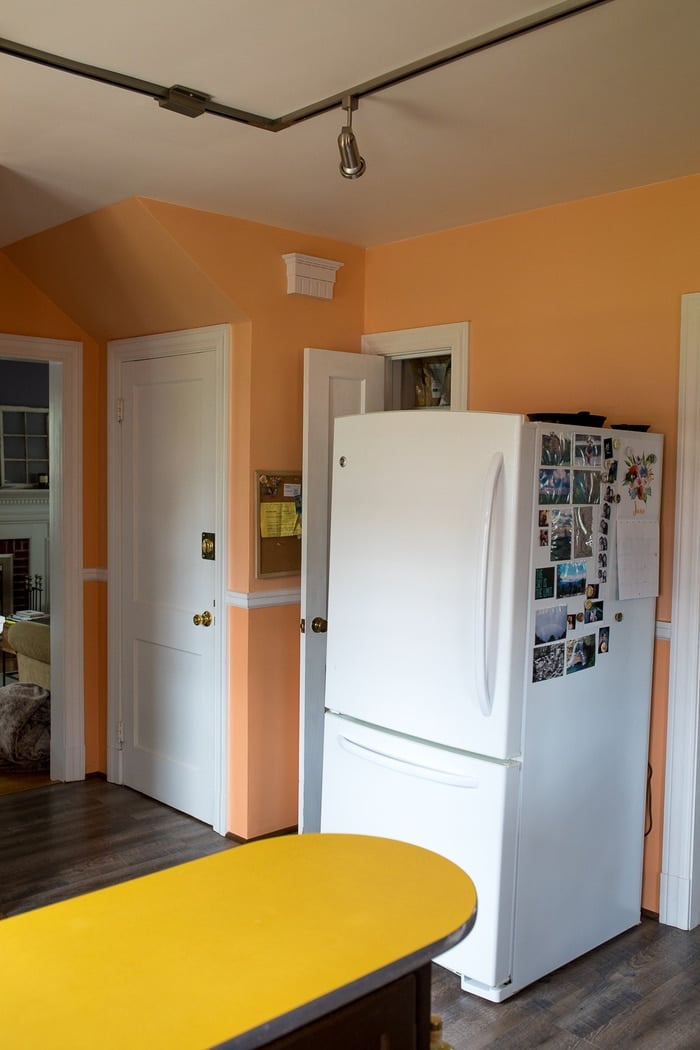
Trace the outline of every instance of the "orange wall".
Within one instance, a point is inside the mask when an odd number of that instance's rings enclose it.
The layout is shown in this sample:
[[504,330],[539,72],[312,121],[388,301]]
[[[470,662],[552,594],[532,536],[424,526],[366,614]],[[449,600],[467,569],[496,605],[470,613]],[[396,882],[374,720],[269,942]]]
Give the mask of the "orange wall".
[[[0,252],[0,331],[7,334],[78,341],[83,343],[83,503],[84,565],[92,568],[106,565],[106,542],[105,423],[103,407],[105,400],[104,349],[9,260],[7,256]],[[86,771],[91,772],[105,768],[106,624],[105,614],[106,588],[104,584],[92,583],[84,587],[85,606],[84,637]]]
[[86,773],[106,772],[107,722],[106,698],[107,682],[107,586],[103,582],[85,582],[83,590],[84,600],[85,643],[84,654],[85,728]]
[[[304,345],[358,350],[360,333],[470,320],[470,408],[515,411],[587,409],[605,414],[610,422],[647,422],[666,435],[660,619],[670,619],[680,295],[700,288],[700,262],[695,236],[700,216],[700,178],[696,177],[533,212],[369,250],[153,201],[128,200],[10,247],[0,261],[0,300],[0,331],[84,339],[86,458],[85,556],[88,567],[106,564],[105,459],[105,343],[107,339],[219,323],[234,324],[230,588],[244,592],[294,586],[299,580],[256,581],[254,574],[252,474],[255,469],[296,469],[301,461],[302,359]],[[272,609],[229,610],[232,649],[231,792],[234,832],[247,837],[287,824],[296,802],[295,737],[288,731],[296,714],[297,607]],[[658,643],[654,686],[652,746],[655,821],[646,850],[645,905],[654,909],[660,839],[668,643]],[[283,253],[298,251],[343,262],[332,303],[287,294]],[[89,753],[92,757],[104,733],[103,636],[95,636],[86,665]],[[272,722],[274,766],[285,774],[269,791],[264,743]],[[284,697],[282,710],[269,708],[271,688]],[[280,663],[270,668],[270,650],[279,643]],[[99,610],[102,597],[86,592],[86,601]]]
[[229,801],[228,830],[242,838],[248,838],[249,820],[250,775],[248,741],[249,708],[248,695],[249,651],[249,633],[250,617],[246,610],[234,607],[228,609],[229,673],[229,755],[236,758],[229,763]]
[[[250,471],[301,468],[303,351],[305,346],[342,350],[359,350],[363,326],[364,254],[361,249],[337,242],[147,200],[142,204],[168,231],[181,249],[207,273],[210,279],[236,303],[253,324],[249,332],[248,373],[233,391],[234,416],[249,414]],[[281,255],[295,251],[341,262],[332,302],[286,293],[286,267]],[[234,538],[234,563],[237,575],[245,567],[246,576],[236,575],[236,588],[255,591],[284,587],[279,581],[256,580],[254,568],[252,472],[233,478],[233,503],[248,510],[248,523]],[[247,549],[240,548],[238,536],[246,536]]]
[[[298,586],[299,578],[257,581],[255,575],[253,472],[301,468],[302,366],[304,345],[358,350],[363,327],[364,253],[355,247],[322,238],[133,198],[65,224],[9,247],[4,255],[21,270],[34,297],[38,286],[80,323],[95,352],[85,360],[84,418],[87,434],[85,457],[85,565],[104,568],[107,557],[106,486],[106,344],[108,340],[222,323],[232,324],[229,588],[244,593]],[[296,823],[297,764],[299,605],[277,609],[230,610],[232,657],[230,708],[231,821],[229,831],[246,838]],[[106,768],[106,599],[102,583],[86,585],[86,732],[88,771]],[[341,261],[333,302],[288,294],[284,254],[295,251]],[[20,331],[34,335],[31,303],[20,314]],[[0,311],[0,330],[13,331]]]
[[[697,231],[700,226],[700,177],[695,177],[520,215],[369,250],[367,254],[365,326],[370,332],[464,320],[470,320],[469,408],[518,412],[587,410],[605,415],[609,422],[647,423],[666,436],[662,509],[661,589],[657,618],[670,621],[681,294],[700,289],[700,254],[697,249]],[[659,659],[654,680],[652,726],[654,829],[646,842],[645,907],[657,912],[667,695],[667,643],[658,643]]]
[[647,816],[647,833],[645,839],[642,899],[643,907],[655,913],[659,912],[660,879],[662,864],[662,841],[664,797],[663,788],[665,771],[668,691],[670,652],[670,642],[663,640],[657,640],[654,648],[653,695],[650,730],[649,762],[651,769],[651,811]]
[[229,609],[229,666],[231,705],[229,711],[229,748],[235,759],[230,766],[230,828],[236,836],[247,839],[296,825],[298,808],[297,801],[299,729],[298,714],[299,664],[299,606],[295,604],[246,611],[238,608]]
[[104,343],[109,340],[202,326],[241,319],[235,304],[214,285],[203,270],[181,250],[165,228],[154,219],[139,199],[131,198],[48,230],[5,248],[6,255],[39,287],[96,339]]
[[88,334],[78,327],[73,320],[23,274],[10,260],[6,255],[0,252],[0,317],[2,321],[1,332],[8,334],[74,340],[84,340]]
[[471,321],[469,406],[474,409],[524,412],[585,409],[605,415],[609,422],[644,422],[665,435],[662,573],[659,619],[670,620],[680,314],[680,295],[700,288],[700,257],[695,234],[700,225],[700,176],[556,207],[367,251],[366,327],[367,332],[461,320]]
[[[298,804],[299,731],[298,708],[299,684],[299,605],[290,605],[256,609],[250,613],[249,658],[256,673],[249,676],[248,728],[247,744],[249,765],[264,778],[265,791],[249,792],[247,838],[255,837],[274,829],[288,828],[297,824]],[[290,687],[294,698],[292,705],[287,702]],[[289,784],[294,784],[293,794],[289,790]]]

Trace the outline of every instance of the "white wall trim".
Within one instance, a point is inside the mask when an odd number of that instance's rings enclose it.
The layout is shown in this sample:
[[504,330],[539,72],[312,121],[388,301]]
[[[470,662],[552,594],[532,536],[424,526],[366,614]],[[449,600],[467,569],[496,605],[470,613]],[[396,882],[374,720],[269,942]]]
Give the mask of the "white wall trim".
[[232,607],[246,609],[251,609],[299,604],[301,600],[301,587],[290,589],[284,589],[261,592],[247,592],[226,591],[226,605]]
[[[449,351],[451,355],[451,408],[455,410],[466,410],[468,406],[468,381],[469,321],[362,335],[360,352],[394,359],[411,358]],[[388,388],[391,384],[391,371],[387,369],[386,384]],[[387,398],[392,396],[387,389]]]
[[108,582],[108,570],[105,568],[85,568],[83,570],[82,577],[84,582]]
[[672,620],[674,627],[671,639],[663,845],[660,903],[660,922],[683,929],[691,929],[700,923],[700,860],[700,835],[698,831],[698,721],[700,706],[700,293],[682,295],[678,411],[678,450],[676,488]]
[[[216,448],[211,451],[217,457],[217,476],[225,480],[217,489],[216,532],[219,537],[227,536],[227,507],[229,469],[230,361],[232,349],[232,331],[228,324],[143,337],[111,341],[108,346],[108,518],[110,525],[108,564],[109,597],[108,680],[108,779],[118,783],[123,781],[121,757],[117,739],[117,726],[121,716],[121,652],[122,648],[120,583],[122,538],[120,533],[121,515],[120,510],[121,464],[116,417],[116,402],[121,393],[121,370],[124,362],[215,350],[217,366],[217,414],[221,424],[216,437]],[[216,743],[213,756],[214,800],[214,830],[224,835],[228,829],[228,633],[220,631],[215,636],[215,653],[217,690],[214,735]],[[225,606],[226,542],[220,542],[217,561],[216,607]]]
[[[251,609],[301,604],[301,588],[295,588],[274,590],[262,592],[248,592],[226,591],[226,606],[244,609]],[[656,621],[655,638],[663,640],[671,640],[671,623],[664,621]],[[96,573],[103,570],[91,570]],[[85,574],[84,578],[88,578]]]
[[82,485],[82,344],[77,342],[0,334],[0,357],[6,359],[42,361],[49,363],[50,433],[50,464],[51,486],[49,498],[52,629],[51,633],[52,687],[51,722],[51,777],[63,781],[82,780],[85,774],[82,558],[83,554]]

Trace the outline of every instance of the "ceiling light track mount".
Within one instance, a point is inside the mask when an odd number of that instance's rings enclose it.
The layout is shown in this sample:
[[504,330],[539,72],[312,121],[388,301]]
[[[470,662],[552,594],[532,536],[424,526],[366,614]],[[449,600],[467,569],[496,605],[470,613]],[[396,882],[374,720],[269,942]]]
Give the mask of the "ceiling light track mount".
[[210,95],[179,85],[175,85],[168,89],[166,97],[159,99],[159,107],[193,118],[199,116],[206,112],[206,105],[211,99]]

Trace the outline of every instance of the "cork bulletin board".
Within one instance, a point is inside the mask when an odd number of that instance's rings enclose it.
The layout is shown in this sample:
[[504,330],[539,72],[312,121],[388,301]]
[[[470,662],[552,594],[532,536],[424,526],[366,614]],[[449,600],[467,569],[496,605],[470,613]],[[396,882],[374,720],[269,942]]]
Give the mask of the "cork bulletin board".
[[256,578],[291,575],[299,573],[301,568],[302,501],[302,472],[280,471],[256,471],[255,476],[256,510]]

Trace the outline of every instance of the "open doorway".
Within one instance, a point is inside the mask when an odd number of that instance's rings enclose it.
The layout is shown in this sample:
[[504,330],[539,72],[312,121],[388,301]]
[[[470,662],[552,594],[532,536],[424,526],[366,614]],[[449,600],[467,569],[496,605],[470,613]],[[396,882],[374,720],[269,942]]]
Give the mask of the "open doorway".
[[[50,640],[48,648],[50,694],[50,777],[60,781],[82,779],[85,774],[83,659],[82,474],[81,436],[82,430],[82,398],[81,343],[0,335],[0,363],[15,362],[41,363],[48,371],[48,409],[46,443],[48,454],[48,470],[30,468],[46,461],[32,455],[39,448],[34,443],[25,458],[25,484],[34,484],[31,475],[36,475],[37,489],[18,486],[5,502],[21,516],[27,512],[16,508],[35,495],[34,514],[40,517],[42,500],[48,499],[48,524],[43,559],[27,565],[43,565],[43,571],[27,572],[24,581],[21,575],[12,599],[14,612],[32,613],[31,605],[50,605]],[[6,479],[18,478],[18,455],[7,458],[15,461],[11,469],[2,476]],[[20,437],[11,429],[18,420],[10,418],[10,436]],[[42,576],[40,595],[35,576]],[[33,419],[28,425],[30,430],[37,424]],[[17,609],[24,599],[24,609]]]
[[50,783],[50,632],[51,628],[49,487],[50,475],[49,438],[49,362],[0,359],[0,637],[1,661],[0,712],[0,795]]

